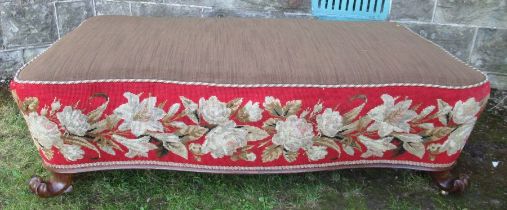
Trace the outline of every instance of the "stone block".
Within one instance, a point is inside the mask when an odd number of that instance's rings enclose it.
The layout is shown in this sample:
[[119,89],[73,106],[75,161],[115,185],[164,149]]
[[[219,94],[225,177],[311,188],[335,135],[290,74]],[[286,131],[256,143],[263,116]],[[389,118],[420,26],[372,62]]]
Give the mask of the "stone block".
[[[163,0],[164,3],[175,4],[190,5],[203,6],[207,6],[211,7],[213,6],[217,6],[218,2],[222,1],[220,0]],[[221,0],[224,1],[226,5],[228,2],[237,1],[235,0]]]
[[21,50],[16,50],[12,51],[6,51],[0,52],[0,80],[12,77],[19,68],[23,65],[23,61],[22,52]]
[[203,8],[199,7],[186,6],[174,5],[164,4],[142,3],[131,3],[132,11],[132,15],[137,16],[145,16],[162,17],[167,16],[176,17],[180,16],[193,17],[201,17]]
[[311,6],[311,0],[164,0],[165,3],[176,4],[191,5],[204,6],[208,6],[218,10],[235,10],[240,11],[240,9],[247,11],[261,11],[284,10],[292,10],[304,12],[310,12]]
[[297,13],[288,12],[284,12],[284,17],[286,18],[303,19],[314,19],[313,15],[310,13],[301,13],[295,12]]
[[475,44],[471,57],[471,64],[483,70],[491,72],[498,72],[502,73],[507,74],[507,29],[496,29],[480,28],[477,33]]
[[[3,39],[2,28],[0,27],[0,49],[4,49],[5,47],[3,43]],[[1,27],[1,19],[0,21],[0,25]]]
[[[507,90],[507,74],[497,74],[493,72],[486,72],[486,73],[491,84],[491,87],[496,89],[503,90]],[[507,96],[506,94],[504,97]]]
[[392,2],[390,14],[390,20],[416,21],[421,21],[430,22],[432,18],[435,0],[393,0]]
[[434,21],[440,23],[449,23],[473,25],[488,27],[498,27],[507,28],[507,0],[438,0]]
[[87,18],[93,16],[93,1],[89,0],[84,1],[62,2],[55,2],[55,7],[56,7],[59,32],[60,37],[71,31]]
[[204,18],[205,17],[230,17],[251,18],[272,18],[281,17],[283,16],[283,12],[279,11],[253,11],[237,9],[214,9],[212,10],[208,10],[203,13]]
[[443,25],[425,24],[415,24],[411,23],[409,24],[403,24],[408,27],[413,31],[426,38],[430,40],[436,44],[442,47],[463,61],[468,61],[475,31],[475,28],[468,27],[452,26]]
[[52,3],[45,2],[35,3],[20,3],[17,1],[0,3],[0,25],[3,36],[3,44],[6,48],[23,47],[21,46],[46,44],[51,43],[57,39],[57,33],[54,15],[54,8]]
[[44,52],[48,47],[38,47],[36,48],[31,48],[23,49],[23,57],[24,63],[27,63],[37,56]]
[[131,15],[130,10],[130,3],[126,2],[111,1],[101,0],[95,0],[96,15]]
[[116,1],[131,2],[147,2],[158,3],[162,3],[165,1],[163,0],[114,0]]

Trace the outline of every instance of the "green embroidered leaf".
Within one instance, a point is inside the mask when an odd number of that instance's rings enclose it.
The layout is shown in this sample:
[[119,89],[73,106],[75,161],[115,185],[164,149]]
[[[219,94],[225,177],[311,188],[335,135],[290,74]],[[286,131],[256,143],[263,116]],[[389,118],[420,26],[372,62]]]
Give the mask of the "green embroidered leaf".
[[97,122],[101,117],[103,113],[107,107],[109,102],[109,100],[108,100],[94,110],[89,113],[88,112],[87,118],[88,116],[88,122],[91,123]]
[[358,130],[361,130],[367,128],[369,124],[374,120],[367,115],[363,117],[358,120],[359,121],[358,124]]
[[323,110],[323,105],[321,101],[320,100],[316,103],[318,104],[315,104],[312,111],[310,115],[310,117],[313,117],[319,113]]
[[248,141],[256,141],[264,139],[268,137],[269,135],[267,132],[259,128],[252,126],[243,126],[242,129],[246,129],[244,130],[248,131],[247,138]]
[[355,152],[353,148],[354,147],[352,147],[348,145],[342,144],[343,150],[344,148],[345,153],[351,156],[353,156]]
[[226,106],[228,106],[226,107],[232,110],[232,112],[233,112],[237,110],[240,106],[242,104],[242,100],[244,99],[240,98],[237,98],[235,99],[234,99],[228,102]]
[[418,134],[422,136],[429,137],[430,142],[431,141],[436,141],[450,134],[453,130],[453,128],[449,127],[435,127],[435,128],[427,130],[422,131],[422,132]]
[[344,124],[348,124],[354,120],[357,117],[364,107],[366,103],[364,103],[360,105],[351,110],[343,115]]
[[407,133],[393,133],[392,135],[397,138],[404,142],[422,142],[422,137],[420,135]]
[[196,111],[192,111],[192,112],[187,110],[186,109],[185,114],[193,123],[198,124],[199,124],[199,117]]
[[450,111],[452,110],[452,107],[446,102],[440,99],[437,99],[438,111],[436,114],[434,114],[432,118],[433,118],[436,116],[443,125],[447,125],[448,121],[447,119]]
[[85,139],[80,137],[74,136],[64,136],[63,139],[65,144],[69,144],[76,145],[88,148],[96,152],[99,156],[99,157],[101,156],[100,152],[97,148],[97,147],[92,144]]
[[94,142],[96,142],[99,148],[105,152],[112,155],[116,155],[114,149],[116,149],[123,152],[122,148],[116,143],[113,141],[109,139],[104,136],[99,136],[94,139]]
[[269,143],[271,143],[271,139],[269,139],[261,143],[256,147],[259,148],[263,147]]
[[438,116],[438,118],[442,125],[447,126],[448,121],[447,120],[447,115],[442,115]]
[[188,159],[188,151],[186,147],[183,143],[179,142],[164,142],[163,144],[164,148],[185,159]]
[[163,120],[166,120],[171,118],[172,117],[179,111],[180,105],[179,103],[176,103],[172,105],[171,106],[168,111],[166,115],[165,115]]
[[180,137],[183,142],[187,142],[196,140],[202,137],[208,130],[209,129],[200,126],[194,125],[189,125],[191,126],[187,126],[177,131],[175,134]]
[[415,112],[417,111],[422,104],[421,103],[417,103],[419,104],[414,105],[411,107],[409,109]]
[[300,100],[294,100],[286,102],[286,104],[282,111],[284,117],[297,114],[297,111],[298,113],[301,107],[302,103],[302,101]]
[[429,130],[434,128],[434,124],[432,123],[420,123],[422,124],[418,124],[417,127],[424,129]]
[[45,157],[50,160],[53,158],[54,154],[52,150],[50,149],[45,149],[41,147],[40,149]]
[[280,158],[281,154],[282,156],[283,151],[282,147],[278,145],[271,145],[267,147],[266,148],[262,154],[262,162],[270,162]]
[[157,105],[157,109],[158,108],[163,110],[165,106],[165,105],[167,102],[167,100],[166,100],[162,102]]
[[20,107],[23,113],[25,113],[34,112],[38,110],[39,105],[39,101],[37,97],[26,97]]
[[335,150],[340,154],[341,154],[341,152],[340,148],[337,143],[333,140],[329,138],[322,137],[320,138],[314,138],[314,143],[321,146],[325,146]]
[[189,150],[193,155],[198,156],[204,155],[201,151],[201,149],[202,145],[200,144],[194,143],[190,143],[189,146]]
[[267,120],[266,120],[263,124],[262,128],[265,130],[271,130],[271,131],[275,130],[276,124],[276,123],[281,120],[276,118],[275,118],[271,118]]
[[183,96],[180,96],[180,100],[181,100],[183,105],[185,108],[184,114],[193,122],[196,124],[199,124],[199,118],[197,114],[197,110],[198,106],[196,103],[189,99]]
[[172,121],[174,122],[170,122],[168,125],[172,127],[179,128],[184,128],[188,126],[183,122],[181,121]]
[[284,151],[283,154],[284,154],[284,158],[289,162],[293,162],[296,161],[297,158],[299,153],[297,152]]
[[112,138],[127,148],[128,148],[128,152],[124,156],[128,158],[141,157],[148,157],[148,153],[149,151],[158,149],[157,145],[153,144],[149,142],[150,138],[149,136],[144,136],[140,138],[135,139],[131,139],[118,135],[112,135]]
[[263,104],[264,107],[271,115],[276,116],[283,116],[284,111],[279,100],[280,99],[275,98],[271,96],[267,96]]
[[197,104],[191,100],[183,96],[180,96],[180,101],[181,99],[183,106],[186,108],[184,109],[195,110],[197,109]]
[[303,110],[301,114],[300,113],[300,118],[306,118],[306,116],[310,113],[310,109],[308,108],[304,110]]
[[170,133],[163,133],[151,132],[147,132],[147,134],[156,139],[163,142],[172,142],[170,143],[176,142],[180,142],[180,139],[178,135]]
[[426,150],[425,151],[425,146],[420,142],[404,142],[403,144],[403,148],[408,152],[422,159],[424,155]]
[[93,134],[98,134],[106,130],[113,130],[121,119],[117,116],[113,114],[114,115],[110,115],[103,119],[91,125],[91,129],[93,129],[89,132]]
[[423,119],[431,113],[435,108],[435,106],[429,106],[425,108],[420,112],[420,114],[412,121],[416,122]]
[[249,116],[245,108],[244,107],[238,111],[236,115],[236,117],[239,121],[244,122],[249,122]]
[[340,129],[342,135],[348,135],[358,130],[359,122],[360,120],[356,121],[355,121],[349,124],[347,124]]

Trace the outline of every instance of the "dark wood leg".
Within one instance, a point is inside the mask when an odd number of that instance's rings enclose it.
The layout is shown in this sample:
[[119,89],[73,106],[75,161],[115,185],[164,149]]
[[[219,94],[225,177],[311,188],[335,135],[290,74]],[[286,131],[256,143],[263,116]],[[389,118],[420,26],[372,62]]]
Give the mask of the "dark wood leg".
[[29,187],[32,192],[38,196],[42,198],[46,198],[55,196],[72,191],[72,175],[70,174],[53,173],[49,180],[45,180],[38,176],[34,176],[30,179],[29,183]]
[[466,174],[461,174],[457,177],[452,175],[452,174],[449,169],[446,171],[430,172],[430,174],[433,179],[433,180],[438,187],[446,193],[463,193],[470,182],[469,181],[470,177]]

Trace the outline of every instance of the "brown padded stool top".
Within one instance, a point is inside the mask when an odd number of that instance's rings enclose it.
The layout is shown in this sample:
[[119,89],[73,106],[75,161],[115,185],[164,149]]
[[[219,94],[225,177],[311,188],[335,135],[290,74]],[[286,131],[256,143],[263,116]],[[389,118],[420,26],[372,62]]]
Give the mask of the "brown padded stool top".
[[336,22],[295,19],[237,19],[233,18],[211,19],[179,18],[170,19],[164,18],[113,16],[92,17],[56,43],[43,54],[24,68],[18,75],[18,80],[43,81],[72,81],[118,79],[147,79],[226,84],[318,84],[325,85],[411,83],[456,86],[472,85],[484,81],[484,76],[451,56],[440,48],[396,23],[384,22]]

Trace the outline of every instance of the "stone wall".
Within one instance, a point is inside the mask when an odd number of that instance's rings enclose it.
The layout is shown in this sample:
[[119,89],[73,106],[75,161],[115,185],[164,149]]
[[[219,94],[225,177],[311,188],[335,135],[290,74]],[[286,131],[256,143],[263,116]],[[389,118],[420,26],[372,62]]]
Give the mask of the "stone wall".
[[507,0],[393,0],[390,17],[391,21],[395,21],[404,24],[414,31],[427,38],[446,49],[462,60],[482,70],[487,73],[494,87],[501,89],[507,89]]
[[[0,79],[12,77],[14,71],[47,48],[52,43],[76,27],[86,18],[97,15],[165,16],[220,17],[232,16],[236,17],[277,18],[312,18],[310,0],[0,0]],[[493,82],[494,87],[507,89],[507,0],[393,0],[391,11],[390,20],[406,25],[416,32],[446,49],[464,61],[487,72]]]

